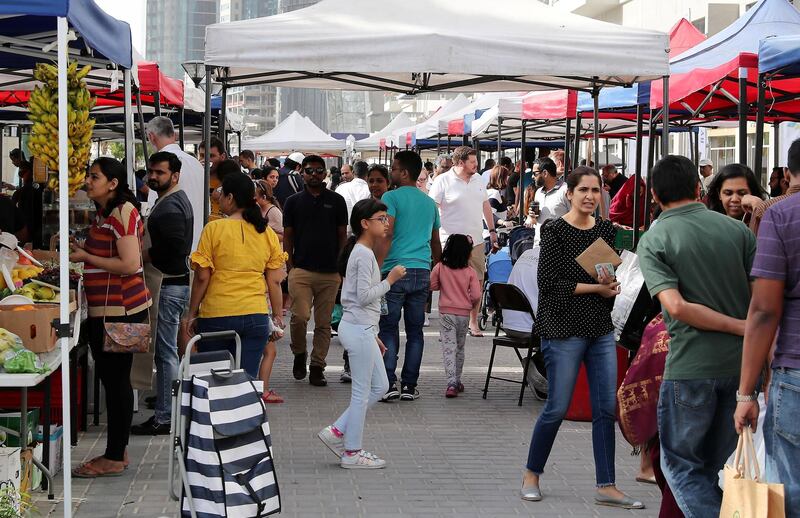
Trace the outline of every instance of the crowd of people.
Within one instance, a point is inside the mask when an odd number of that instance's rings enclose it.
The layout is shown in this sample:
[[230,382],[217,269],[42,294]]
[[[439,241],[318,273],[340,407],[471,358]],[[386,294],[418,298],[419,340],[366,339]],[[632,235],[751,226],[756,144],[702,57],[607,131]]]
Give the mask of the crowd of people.
[[[489,160],[480,169],[476,150],[463,146],[426,164],[414,150],[395,153],[390,167],[358,161],[331,172],[322,156],[293,153],[282,162],[257,164],[254,153],[243,151],[235,161],[216,138],[200,145],[200,161],[179,148],[170,119],[156,116],[147,126],[147,137],[158,151],[149,157],[144,181],[157,197],[145,221],[123,165],[110,157],[96,159],[87,178],[87,194],[99,210],[85,242],[73,240],[70,259],[85,264],[85,283],[89,307],[88,338],[107,397],[108,426],[106,453],[75,468],[75,477],[119,476],[127,466],[129,434],[162,435],[170,430],[170,389],[186,337],[199,332],[236,330],[242,342],[242,369],[264,383],[264,403],[282,403],[284,398],[269,387],[272,369],[286,324],[295,378],[323,388],[331,339],[336,332],[346,354],[341,381],[352,383],[349,407],[317,435],[345,468],[382,468],[387,461],[363,448],[366,413],[374,403],[417,400],[426,322],[434,291],[438,291],[441,359],[446,380],[440,395],[452,399],[468,389],[462,381],[466,335],[482,336],[477,319],[488,255],[498,250],[497,229],[518,222],[535,229],[536,245],[516,261],[511,276],[529,299],[536,314],[535,323],[510,314],[504,330],[510,336],[527,337],[533,324],[541,342],[539,378],[530,382],[547,402],[534,427],[520,494],[525,501],[542,500],[540,481],[583,364],[589,377],[597,504],[632,509],[645,507],[615,487],[615,419],[617,408],[617,357],[611,313],[620,285],[612,274],[589,275],[575,260],[598,239],[613,248],[620,228],[632,225],[635,188],[643,201],[645,187],[608,164],[599,171],[584,165],[569,171],[560,152],[543,153],[534,161]],[[747,165],[728,164],[715,173],[707,161],[698,170],[687,158],[666,155],[651,170],[654,222],[637,249],[645,283],[654,301],[654,313],[627,379],[639,377],[660,389],[638,405],[654,408],[649,418],[624,419],[639,429],[643,479],[655,478],[663,492],[661,516],[712,516],[718,514],[722,496],[716,475],[736,446],[738,430],[758,423],[757,392],[768,389],[765,430],[767,477],[785,484],[787,516],[799,516],[800,480],[792,469],[800,429],[791,414],[800,406],[800,366],[796,224],[800,206],[800,140],[790,147],[787,172],[771,180],[769,197]],[[155,322],[155,413],[148,421],[132,426],[131,354],[110,353],[103,349],[105,323],[138,323]],[[203,193],[203,159],[211,162],[211,190]],[[199,350],[230,349],[231,343],[203,341]],[[405,331],[404,361],[398,376],[402,317]],[[314,322],[310,351],[306,339],[311,318]],[[205,225],[204,203],[211,205],[211,216]]]

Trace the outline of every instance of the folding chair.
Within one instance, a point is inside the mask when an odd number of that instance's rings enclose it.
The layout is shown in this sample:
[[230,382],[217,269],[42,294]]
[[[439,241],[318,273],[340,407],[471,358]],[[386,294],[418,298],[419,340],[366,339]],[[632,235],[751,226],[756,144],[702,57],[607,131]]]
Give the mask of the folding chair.
[[[516,286],[505,283],[495,283],[490,286],[490,295],[495,304],[497,323],[482,399],[486,399],[490,380],[494,379],[522,385],[519,396],[518,406],[522,405],[525,387],[529,386],[527,381],[528,369],[531,363],[534,351],[538,351],[540,347],[540,339],[535,332],[535,314],[525,294]],[[491,375],[496,351],[498,347],[512,348],[520,361],[524,364],[522,381],[515,380]],[[530,338],[524,341],[506,336],[498,336],[503,325],[503,310],[510,310],[528,313],[533,319]],[[527,360],[524,361],[519,349],[527,349]]]

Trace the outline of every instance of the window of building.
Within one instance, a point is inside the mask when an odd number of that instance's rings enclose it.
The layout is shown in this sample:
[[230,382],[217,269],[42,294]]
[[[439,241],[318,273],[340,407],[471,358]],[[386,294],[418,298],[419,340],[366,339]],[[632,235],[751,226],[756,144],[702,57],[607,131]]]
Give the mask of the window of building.
[[736,135],[729,135],[727,136],[715,136],[709,138],[709,149],[710,147],[709,157],[714,164],[715,171],[728,164],[737,162]]
[[704,34],[706,33],[706,19],[707,18],[703,17],[692,21],[692,23],[695,27],[699,31]]
[[[766,186],[769,176],[769,171],[771,171],[770,162],[770,141],[771,133],[765,131],[761,157],[761,174],[762,184]],[[748,164],[754,164],[755,142],[755,134],[748,134],[748,153],[747,160]],[[757,176],[759,171],[755,171]]]

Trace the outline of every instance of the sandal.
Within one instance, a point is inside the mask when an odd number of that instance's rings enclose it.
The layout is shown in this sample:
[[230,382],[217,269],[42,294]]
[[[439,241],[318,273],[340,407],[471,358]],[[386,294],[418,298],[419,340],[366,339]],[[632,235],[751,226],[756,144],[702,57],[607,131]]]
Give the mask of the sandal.
[[93,463],[94,459],[90,461],[82,464],[72,470],[72,476],[76,478],[89,479],[108,477],[117,477],[123,475],[125,471],[125,468],[119,471],[108,471],[102,472],[95,468]]
[[636,481],[640,483],[650,484],[657,485],[657,481],[654,475],[651,477],[636,477]]
[[470,329],[468,329],[468,332],[469,336],[474,337],[484,337],[484,335],[481,331],[477,331],[475,332]]
[[272,390],[270,390],[262,395],[262,399],[264,403],[271,404],[277,404],[285,402],[282,397]]

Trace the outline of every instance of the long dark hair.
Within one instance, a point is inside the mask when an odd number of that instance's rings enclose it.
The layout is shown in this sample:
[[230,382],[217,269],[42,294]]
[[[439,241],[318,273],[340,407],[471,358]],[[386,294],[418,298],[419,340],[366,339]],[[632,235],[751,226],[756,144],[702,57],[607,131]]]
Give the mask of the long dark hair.
[[356,243],[363,233],[363,229],[361,225],[362,220],[371,218],[376,213],[387,210],[387,206],[381,202],[371,198],[367,198],[359,201],[354,205],[350,220],[350,225],[353,234],[348,239],[339,257],[338,264],[338,270],[341,276],[345,278],[349,258]]
[[[103,217],[108,217],[118,207],[127,202],[131,203],[139,212],[141,206],[135,195],[131,190],[128,183],[127,172],[125,166],[114,158],[108,157],[99,157],[92,162],[92,167],[96,165],[109,182],[115,179],[118,181],[118,186],[114,191],[114,195],[106,206],[102,213]],[[99,204],[95,203],[97,210],[101,210]]]
[[473,244],[467,235],[459,234],[453,234],[448,237],[443,250],[441,261],[446,266],[451,269],[462,269],[468,267],[473,248]]
[[262,196],[273,205],[277,207],[282,210],[282,208],[272,188],[266,180],[261,179],[253,181],[256,188],[257,195]]
[[225,176],[222,182],[222,190],[224,195],[232,194],[234,202],[238,208],[243,209],[242,217],[247,222],[253,225],[259,234],[265,232],[267,225],[267,221],[262,217],[260,209],[256,202],[255,195],[255,187],[253,182],[246,174],[239,172],[231,172]]
[[720,196],[722,186],[726,180],[737,178],[745,178],[751,195],[764,199],[764,191],[758,182],[753,172],[748,166],[740,164],[728,164],[719,170],[714,176],[709,187],[707,197],[707,206],[712,210],[726,215]]

